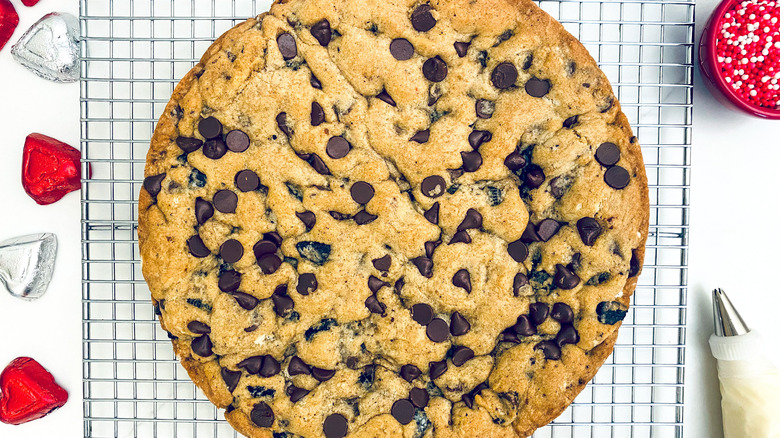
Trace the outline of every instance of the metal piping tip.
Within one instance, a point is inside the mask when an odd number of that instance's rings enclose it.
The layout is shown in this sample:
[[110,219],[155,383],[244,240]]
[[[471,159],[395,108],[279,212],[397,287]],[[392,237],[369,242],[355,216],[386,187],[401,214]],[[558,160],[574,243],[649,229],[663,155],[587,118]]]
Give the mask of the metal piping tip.
[[712,291],[713,308],[715,332],[716,336],[737,336],[747,334],[749,329],[742,318],[729,299],[725,292],[722,289],[718,288]]

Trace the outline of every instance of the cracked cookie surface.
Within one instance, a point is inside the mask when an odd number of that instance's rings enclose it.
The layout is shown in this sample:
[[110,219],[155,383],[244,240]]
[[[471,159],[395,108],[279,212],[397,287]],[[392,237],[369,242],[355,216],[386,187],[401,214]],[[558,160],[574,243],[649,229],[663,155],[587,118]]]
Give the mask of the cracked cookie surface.
[[161,322],[190,376],[239,432],[251,437],[418,437],[527,436],[562,412],[610,354],[642,264],[648,223],[648,193],[640,148],[604,75],[579,42],[530,1],[482,0],[414,1],[294,0],[273,4],[270,12],[236,26],[218,39],[176,89],[154,133],[139,202],[139,239],[144,271]]

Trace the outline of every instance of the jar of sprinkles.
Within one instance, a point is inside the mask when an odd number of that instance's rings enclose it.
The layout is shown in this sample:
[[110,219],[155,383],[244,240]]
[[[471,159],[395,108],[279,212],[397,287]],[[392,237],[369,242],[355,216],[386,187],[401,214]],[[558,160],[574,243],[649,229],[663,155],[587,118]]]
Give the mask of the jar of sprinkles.
[[780,0],[725,0],[716,9],[703,32],[700,44],[700,63],[703,75],[709,80],[709,85],[717,91],[713,93],[728,106],[756,116],[773,119],[780,119]]

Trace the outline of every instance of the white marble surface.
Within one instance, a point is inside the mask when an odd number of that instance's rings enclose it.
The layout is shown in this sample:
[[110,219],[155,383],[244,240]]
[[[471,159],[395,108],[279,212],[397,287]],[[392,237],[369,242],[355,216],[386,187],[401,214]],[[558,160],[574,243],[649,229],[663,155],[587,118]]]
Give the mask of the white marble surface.
[[[763,121],[726,110],[712,99],[696,74],[692,163],[690,273],[686,368],[685,437],[721,437],[719,398],[714,365],[706,341],[713,329],[709,291],[715,287],[725,288],[750,325],[776,338],[766,345],[780,364],[780,344],[777,340],[777,313],[780,308],[780,286],[771,276],[776,275],[780,232],[772,221],[780,211],[780,200],[774,189],[780,160],[780,121]],[[11,60],[9,44],[0,54],[0,133],[0,185],[2,189],[0,223],[0,240],[21,234],[48,231],[58,234],[60,246],[56,269],[48,295],[36,302],[21,302],[0,291],[0,368],[17,356],[29,355],[40,361],[70,393],[70,400],[62,409],[39,421],[16,427],[0,424],[0,438],[29,438],[46,436],[71,437],[83,436],[81,392],[81,270],[79,193],[73,193],[51,206],[38,206],[24,193],[20,183],[21,153],[25,136],[33,132],[42,132],[78,147],[79,135],[78,84],[56,84],[37,78]],[[78,14],[77,0],[42,0],[35,8],[24,7],[19,0],[12,0],[20,14],[21,22],[12,40],[12,44],[33,22],[52,9]],[[718,1],[700,0],[697,5],[698,33]]]

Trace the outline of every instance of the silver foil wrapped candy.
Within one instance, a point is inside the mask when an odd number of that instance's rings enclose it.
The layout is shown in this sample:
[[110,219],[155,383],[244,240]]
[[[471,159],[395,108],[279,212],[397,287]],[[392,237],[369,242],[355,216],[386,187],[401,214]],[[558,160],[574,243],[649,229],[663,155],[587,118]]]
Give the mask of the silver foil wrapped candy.
[[70,14],[54,12],[46,15],[25,32],[18,42],[12,47],[11,52],[15,60],[39,76],[43,78],[57,82],[76,82],[80,77],[79,43],[79,23],[77,18]]
[[12,295],[18,298],[31,301],[41,297],[46,291],[52,277],[57,251],[57,240],[55,235],[50,233],[41,233],[22,236],[0,242],[0,281]]

